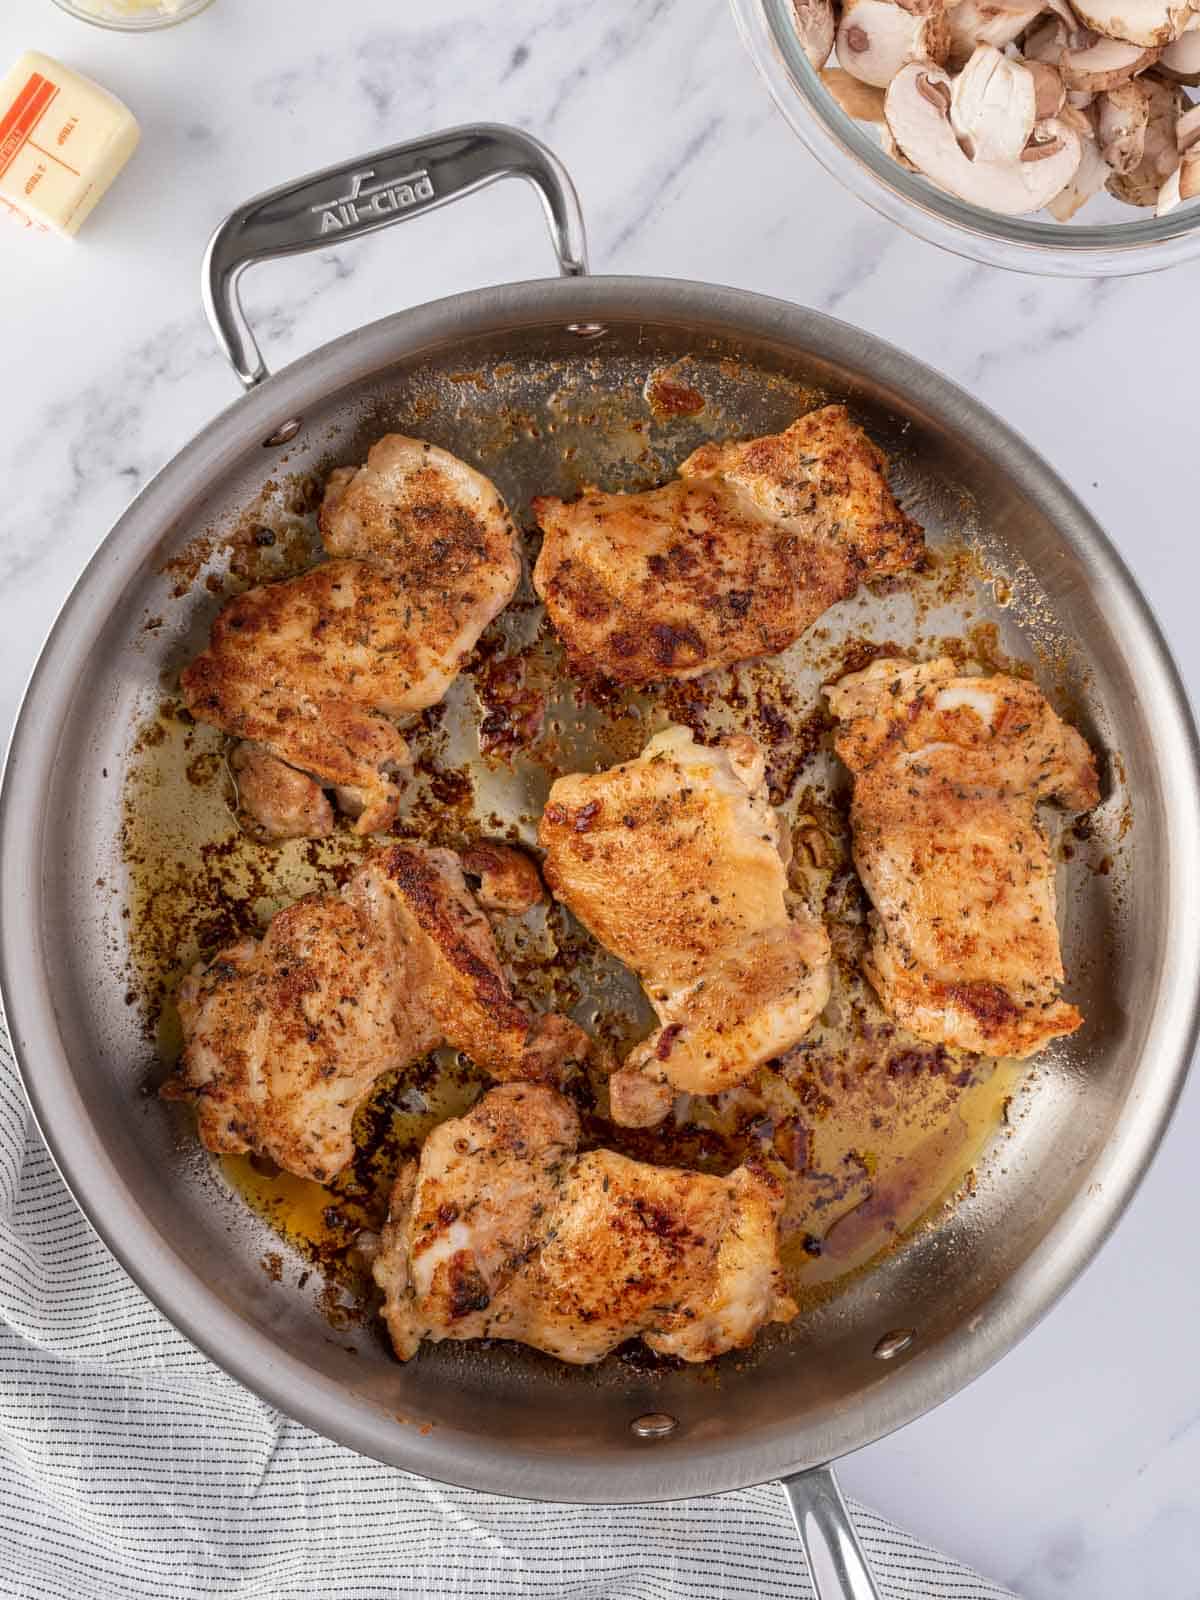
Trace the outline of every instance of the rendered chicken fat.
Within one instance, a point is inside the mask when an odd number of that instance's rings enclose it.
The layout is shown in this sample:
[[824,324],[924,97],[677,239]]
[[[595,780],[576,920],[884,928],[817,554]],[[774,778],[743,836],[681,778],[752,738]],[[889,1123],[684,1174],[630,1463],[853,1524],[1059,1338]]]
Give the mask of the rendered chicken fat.
[[72,237],[130,158],[140,138],[137,122],[124,104],[94,82],[40,52],[25,52],[0,84],[0,202],[19,223]]

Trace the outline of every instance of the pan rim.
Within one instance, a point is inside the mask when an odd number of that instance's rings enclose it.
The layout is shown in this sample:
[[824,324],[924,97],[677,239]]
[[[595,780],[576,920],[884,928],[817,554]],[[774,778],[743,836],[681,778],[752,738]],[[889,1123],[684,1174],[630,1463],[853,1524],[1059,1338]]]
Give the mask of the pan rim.
[[[446,1483],[521,1498],[588,1504],[646,1503],[739,1489],[826,1462],[883,1437],[956,1393],[1013,1348],[1059,1300],[1112,1232],[1145,1174],[1182,1089],[1200,1025],[1200,746],[1183,683],[1156,620],[1124,562],[1091,514],[1030,445],[966,391],[891,344],[819,312],[754,293],[684,280],[616,276],[529,281],[461,294],[391,315],[339,338],[294,362],[227,407],[151,479],[92,556],[57,616],[30,677],[13,729],[0,792],[0,987],[16,1060],[36,1124],[68,1189],[98,1237],[166,1319],[230,1376],[290,1417],[363,1455]],[[467,337],[558,322],[645,322],[777,340],[859,371],[925,405],[961,438],[1019,480],[1065,541],[1086,563],[1138,647],[1137,667],[1154,715],[1156,753],[1169,752],[1173,782],[1163,795],[1173,852],[1186,852],[1172,870],[1171,973],[1161,974],[1169,1015],[1155,1023],[1157,1058],[1137,1067],[1137,1107],[1095,1163],[1091,1188],[1077,1192],[1051,1230],[991,1298],[981,1328],[960,1330],[894,1372],[874,1403],[850,1408],[806,1446],[785,1423],[764,1437],[713,1443],[691,1440],[591,1460],[570,1474],[561,1455],[496,1447],[441,1427],[422,1437],[284,1351],[225,1304],[148,1223],[103,1147],[94,1143],[56,1023],[50,967],[38,950],[44,923],[43,891],[37,875],[45,852],[45,796],[62,726],[80,676],[71,669],[73,620],[96,586],[142,558],[176,514],[177,491],[202,464],[213,469],[306,408],[385,365]]]

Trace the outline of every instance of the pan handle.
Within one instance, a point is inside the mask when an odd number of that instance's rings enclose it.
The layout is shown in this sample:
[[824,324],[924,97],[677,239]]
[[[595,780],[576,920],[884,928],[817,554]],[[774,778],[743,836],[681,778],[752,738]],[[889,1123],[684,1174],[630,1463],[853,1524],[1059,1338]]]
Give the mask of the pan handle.
[[216,228],[207,247],[202,272],[202,300],[215,336],[245,388],[253,388],[268,374],[240,301],[237,285],[247,266],[272,258],[316,249],[410,219],[510,176],[530,181],[541,198],[562,276],[578,276],[587,273],[585,230],[577,193],[566,169],[546,146],[517,128],[498,124],[472,124],[386,148],[301,178],[256,197],[236,209]]
[[882,1600],[833,1472],[829,1467],[821,1467],[781,1480],[805,1554],[817,1600]]

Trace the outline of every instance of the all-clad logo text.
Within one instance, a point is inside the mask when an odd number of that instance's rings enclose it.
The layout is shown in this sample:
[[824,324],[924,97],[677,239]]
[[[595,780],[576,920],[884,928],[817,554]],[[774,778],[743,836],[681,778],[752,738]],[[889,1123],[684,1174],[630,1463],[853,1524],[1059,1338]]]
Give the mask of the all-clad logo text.
[[374,221],[432,198],[435,191],[426,169],[420,169],[398,178],[368,185],[375,175],[374,169],[352,174],[349,193],[331,202],[321,202],[310,207],[311,212],[320,216],[320,234],[343,230]]

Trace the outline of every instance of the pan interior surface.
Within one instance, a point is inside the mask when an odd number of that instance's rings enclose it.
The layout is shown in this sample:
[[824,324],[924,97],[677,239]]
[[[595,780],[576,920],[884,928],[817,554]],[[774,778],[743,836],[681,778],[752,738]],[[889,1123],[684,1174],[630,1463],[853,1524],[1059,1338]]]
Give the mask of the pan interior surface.
[[[511,1494],[591,1501],[646,1500],[726,1489],[834,1458],[908,1420],[979,1373],[1042,1313],[1111,1227],[1151,1151],[1182,1078],[1194,1023],[1198,819],[1191,729],[1167,658],[1133,587],[1093,523],[1034,456],[960,392],[893,350],[815,314],[699,286],[606,280],[492,290],[390,319],[317,353],[227,412],[147,489],[100,552],[59,622],[30,691],[6,777],[4,981],[10,1024],[40,1123],[78,1199],[131,1272],[190,1338],[285,1411],[364,1452],[435,1477]],[[148,1092],[161,1078],[155,983],[228,934],[227,812],[216,750],[199,739],[183,777],[159,712],[232,582],[269,573],[310,538],[313,485],[390,429],[449,447],[493,477],[526,528],[530,495],[660,482],[702,438],[776,431],[813,404],[842,399],[892,459],[892,483],[937,550],[960,562],[973,616],[1000,655],[1024,662],[1101,754],[1104,800],[1060,885],[1065,964],[1087,1026],[1015,1077],[1005,1120],[963,1192],[832,1297],[816,1298],[793,1327],[709,1368],[676,1370],[618,1360],[578,1370],[517,1347],[442,1344],[400,1367],[373,1324],[361,1324],[300,1264],[198,1147],[186,1116]],[[780,667],[800,711],[815,710],[822,673],[848,639],[935,639],[936,607],[916,621],[903,588],[843,602],[821,650],[805,642]],[[265,854],[242,875],[242,915],[259,919],[331,868],[315,847]],[[475,761],[471,812],[501,829],[539,801],[538,775],[516,763]],[[565,681],[553,687],[566,765],[620,759],[640,746],[597,748],[593,713]],[[199,851],[220,889],[213,915],[161,866],[174,844]],[[433,777],[422,796],[432,837],[465,801]],[[645,1413],[667,1413],[677,1425],[662,1437],[640,1438],[630,1425]],[[261,443],[289,415],[303,417],[299,437],[279,450]],[[662,381],[701,396],[703,411],[662,404]],[[436,747],[447,765],[455,754],[454,702]],[[915,1337],[889,1361],[874,1353],[897,1330]],[[171,949],[137,942],[146,926],[171,929]],[[506,624],[508,646],[521,641],[521,609]],[[464,717],[480,679],[458,691]]]

